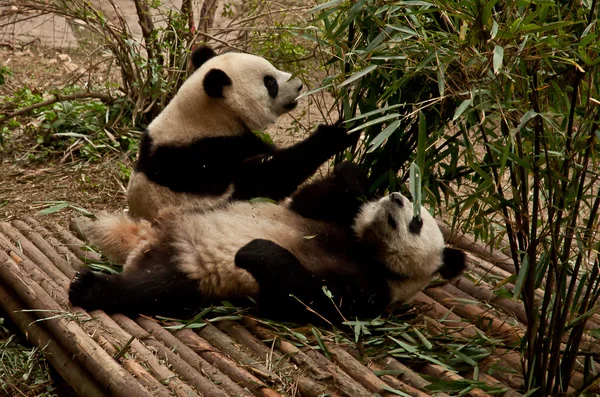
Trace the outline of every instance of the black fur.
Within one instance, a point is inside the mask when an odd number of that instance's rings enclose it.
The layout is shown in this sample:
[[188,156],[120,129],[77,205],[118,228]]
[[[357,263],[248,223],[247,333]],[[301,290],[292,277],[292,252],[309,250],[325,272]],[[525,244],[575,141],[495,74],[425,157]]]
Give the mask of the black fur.
[[439,270],[440,275],[445,279],[449,280],[454,278],[458,276],[464,272],[467,268],[466,255],[464,251],[454,248],[446,247],[443,252],[443,263]]
[[358,165],[348,162],[342,162],[335,167],[332,175],[304,186],[292,198],[290,209],[307,218],[325,221],[345,226],[351,226],[357,214],[360,207],[366,199],[366,194],[368,189],[366,172]]
[[[260,290],[257,302],[260,311],[267,316],[279,319],[287,319],[300,322],[308,321],[319,322],[322,317],[333,323],[338,323],[344,320],[340,314],[347,318],[375,316],[383,311],[390,302],[389,288],[381,267],[372,266],[368,263],[361,263],[365,268],[359,271],[347,271],[343,267],[325,274],[310,274],[291,252],[271,241],[260,239],[252,241],[237,252],[235,259],[236,265],[250,272],[259,284]],[[332,294],[331,298],[326,295],[323,286]],[[307,309],[307,305],[319,314],[317,315]]]
[[277,80],[271,76],[270,77],[269,75],[264,77],[264,84],[267,90],[270,97],[274,99],[278,96],[279,88],[279,86]]
[[219,69],[211,69],[205,74],[203,81],[203,86],[204,90],[208,96],[215,98],[224,98],[223,91],[224,87],[232,85],[232,82],[228,75],[223,71]]
[[423,223],[422,219],[417,217],[413,217],[410,222],[409,225],[409,230],[411,233],[419,235],[420,234],[422,229]]
[[216,137],[200,139],[187,146],[170,146],[164,145],[152,148],[152,139],[146,130],[141,140],[139,150],[139,156],[135,170],[143,173],[152,181],[160,185],[165,186],[174,191],[205,195],[220,195],[224,193],[233,181],[238,171],[245,159],[261,153],[270,153],[275,149],[249,131],[240,136],[228,137]]
[[143,270],[121,274],[114,274],[96,273],[86,268],[82,269],[72,281],[69,291],[69,300],[73,306],[79,306],[87,310],[103,310],[108,313],[113,313],[117,312],[129,315],[147,314],[154,315],[185,316],[192,315],[210,302],[200,294],[197,282],[190,279],[183,273],[178,271],[173,263],[173,254],[169,248],[154,248],[145,253],[142,261],[144,266]]
[[216,54],[210,47],[206,46],[201,46],[192,51],[191,57],[192,64],[196,70],[201,67],[205,62],[212,58],[216,56]]
[[318,167],[334,155],[352,144],[358,134],[348,135],[346,129],[336,125],[320,125],[314,133],[305,140],[285,149],[281,149],[269,154],[262,154],[246,160],[234,184],[234,192],[231,198],[239,200],[245,200],[255,197],[266,197],[276,200],[280,200],[290,195],[319,168]]
[[143,134],[139,149],[139,157],[134,171],[144,173],[151,181],[175,191],[203,195],[222,195],[232,183],[234,187],[233,200],[246,200],[257,197],[263,197],[280,200],[290,195],[317,170],[319,166],[336,153],[349,146],[356,137],[346,135],[346,130],[333,126],[321,125],[309,138],[290,147],[278,150],[273,146],[266,143],[250,131],[238,136],[202,138],[187,146],[174,146],[164,145],[154,148],[148,130]]

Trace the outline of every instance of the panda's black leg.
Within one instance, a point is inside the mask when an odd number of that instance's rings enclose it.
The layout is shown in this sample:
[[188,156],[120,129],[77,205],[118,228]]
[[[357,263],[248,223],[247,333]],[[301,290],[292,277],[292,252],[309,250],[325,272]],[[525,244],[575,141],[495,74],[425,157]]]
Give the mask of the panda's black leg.
[[348,162],[344,162],[337,165],[334,169],[333,174],[325,178],[311,183],[301,188],[292,198],[290,209],[307,218],[333,222],[339,225],[351,225],[360,207],[366,198],[368,188],[366,172],[358,165]]
[[303,141],[284,149],[278,150],[273,153],[256,156],[246,160],[234,183],[233,199],[245,200],[255,197],[266,197],[276,200],[280,200],[290,195],[304,182],[315,173],[318,167],[334,155],[352,144],[358,138],[358,134],[348,135],[346,129],[338,125],[320,125],[312,135]]
[[264,315],[274,318],[298,322],[314,320],[313,314],[304,305],[309,305],[317,310],[325,304],[327,299],[320,286],[319,280],[307,271],[293,254],[286,249],[271,241],[262,239],[255,239],[240,249],[235,255],[235,265],[250,272],[259,285],[259,291],[258,303],[259,309]]
[[171,316],[184,315],[190,315],[207,303],[200,294],[197,283],[189,279],[182,273],[167,266],[151,265],[142,271],[128,273],[124,275],[96,273],[88,269],[81,270],[72,280],[69,291],[69,300],[73,306],[79,306],[87,310],[103,310],[109,313],[121,313],[131,315],[143,314],[152,315],[167,315]]

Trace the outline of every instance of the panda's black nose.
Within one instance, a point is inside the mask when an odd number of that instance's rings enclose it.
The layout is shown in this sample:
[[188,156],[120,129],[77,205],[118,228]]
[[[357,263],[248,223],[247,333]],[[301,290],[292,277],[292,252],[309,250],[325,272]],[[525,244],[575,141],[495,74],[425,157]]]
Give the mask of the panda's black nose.
[[392,201],[397,205],[400,207],[403,207],[404,203],[403,202],[402,195],[396,192],[389,194],[389,196],[391,201]]

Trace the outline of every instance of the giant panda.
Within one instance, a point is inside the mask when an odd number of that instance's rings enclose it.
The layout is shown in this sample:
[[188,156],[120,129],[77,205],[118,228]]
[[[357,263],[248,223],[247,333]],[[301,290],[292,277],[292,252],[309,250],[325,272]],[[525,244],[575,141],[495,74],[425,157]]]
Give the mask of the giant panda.
[[[98,244],[102,249],[121,250],[129,254],[122,275],[96,273],[84,268],[72,281],[69,293],[71,304],[90,310],[97,309],[134,315],[141,313],[151,315],[190,315],[203,306],[223,300],[239,302],[249,297],[257,301],[260,312],[274,318],[296,321],[312,321],[314,312],[333,323],[348,317],[374,317],[391,304],[408,301],[438,273],[447,280],[458,275],[465,269],[465,256],[462,251],[444,246],[443,236],[434,218],[423,208],[421,220],[413,217],[412,203],[400,193],[392,193],[375,201],[361,202],[363,177],[357,167],[343,164],[335,168],[333,177],[304,187],[318,196],[308,203],[302,189],[292,198],[297,202],[287,206],[266,202],[233,202],[222,208],[211,210],[168,210],[150,224],[123,217],[113,217],[101,221]],[[330,206],[326,216],[318,208]],[[336,197],[345,199],[336,206]]]
[[[180,88],[168,105],[150,124],[142,136],[139,147],[138,158],[127,188],[129,214],[134,218],[153,219],[162,208],[173,206],[188,206],[209,208],[231,199],[243,200],[255,197],[263,197],[279,200],[290,195],[328,159],[348,146],[357,138],[357,133],[349,137],[341,124],[319,126],[315,132],[305,140],[288,148],[280,149],[264,141],[254,132],[263,130],[280,116],[295,108],[303,83],[288,73],[278,70],[265,59],[258,56],[233,52],[217,55],[208,46],[201,46],[192,53],[192,63],[196,69]],[[257,156],[260,161],[245,162]]]

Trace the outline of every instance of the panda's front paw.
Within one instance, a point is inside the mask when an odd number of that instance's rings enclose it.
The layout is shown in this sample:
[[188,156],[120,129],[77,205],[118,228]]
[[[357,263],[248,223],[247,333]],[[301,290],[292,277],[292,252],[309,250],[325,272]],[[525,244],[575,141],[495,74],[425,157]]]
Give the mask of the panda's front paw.
[[315,137],[318,137],[322,144],[332,149],[337,152],[351,146],[357,141],[360,134],[358,131],[348,135],[348,130],[342,121],[338,121],[337,123],[330,125],[320,124],[315,132]]

